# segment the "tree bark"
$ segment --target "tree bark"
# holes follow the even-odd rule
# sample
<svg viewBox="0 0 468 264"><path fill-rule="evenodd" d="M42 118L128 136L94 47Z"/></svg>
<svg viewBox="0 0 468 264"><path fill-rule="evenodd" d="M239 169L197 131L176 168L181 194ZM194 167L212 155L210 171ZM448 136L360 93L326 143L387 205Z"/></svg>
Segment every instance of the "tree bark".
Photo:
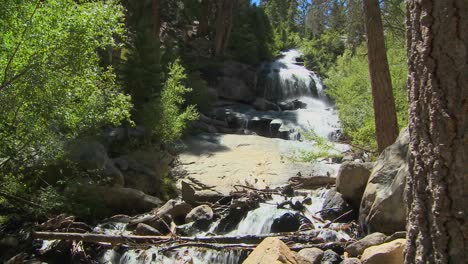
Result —
<svg viewBox="0 0 468 264"><path fill-rule="evenodd" d="M386 52L384 35L380 9L378 0L363 0L363 6L365 17L365 26L367 38L368 55L369 69L372 91L374 111L377 141L379 154L388 146L394 143L399 133L398 128L393 92Z"/></svg>
<svg viewBox="0 0 468 264"><path fill-rule="evenodd" d="M410 108L410 173L407 183L407 200L409 208L408 223L408 237L405 255L405 263L465 263L468 258L468 152L468 67L468 2L464 0L408 0L407 5L407 42L409 69L408 81Z"/></svg>
<svg viewBox="0 0 468 264"><path fill-rule="evenodd" d="M235 0L219 0L218 7L218 12L216 24L216 33L214 42L215 50L215 56L223 55L225 48L227 45L228 39L230 34L230 30L232 26L233 7Z"/></svg>

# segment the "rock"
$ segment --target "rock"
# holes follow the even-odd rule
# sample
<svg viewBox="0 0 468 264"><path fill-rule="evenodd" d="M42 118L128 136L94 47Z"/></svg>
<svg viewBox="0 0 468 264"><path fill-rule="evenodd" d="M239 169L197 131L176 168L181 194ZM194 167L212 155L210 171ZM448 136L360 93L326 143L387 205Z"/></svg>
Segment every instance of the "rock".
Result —
<svg viewBox="0 0 468 264"><path fill-rule="evenodd" d="M303 249L298 252L298 256L302 258L300 262L302 264L320 264L322 260L324 253L321 249L315 248L307 248Z"/></svg>
<svg viewBox="0 0 468 264"><path fill-rule="evenodd" d="M275 219L274 220L271 227L271 231L272 233L291 232L297 231L301 225L301 220L300 222L299 214L290 213L288 212L279 217Z"/></svg>
<svg viewBox="0 0 468 264"><path fill-rule="evenodd" d="M342 264L361 264L361 261L357 258L348 258L344 259L341 263ZM383 264L382 262L381 264Z"/></svg>
<svg viewBox="0 0 468 264"><path fill-rule="evenodd" d="M97 206L101 209L96 212L105 216L109 216L112 214L134 214L143 213L160 206L162 202L159 198L148 195L141 191L129 188L104 186L84 185L68 190L77 200L83 202L83 204L88 204L93 206Z"/></svg>
<svg viewBox="0 0 468 264"><path fill-rule="evenodd" d="M358 209L369 177L374 164L372 163L363 163L345 162L341 164L336 180L336 187L337 191L341 193L344 199L349 203L356 209Z"/></svg>
<svg viewBox="0 0 468 264"><path fill-rule="evenodd" d="M137 226L135 231L133 232L137 235L152 235L156 236L163 235L158 230L148 225L143 223L139 223Z"/></svg>
<svg viewBox="0 0 468 264"><path fill-rule="evenodd" d="M353 243L349 245L345 248L345 251L349 253L349 256L354 257L356 257L362 254L366 248L373 246L378 245L383 243L386 237L386 235L382 233L373 233L369 235L368 235L360 240Z"/></svg>
<svg viewBox="0 0 468 264"><path fill-rule="evenodd" d="M408 153L409 135L408 130L406 129L401 132L395 143L384 150L379 157L370 176L360 205L359 220L360 224L364 231L368 233L375 232L382 232L388 234L400 231L404 231L406 226L406 205L404 201L404 192L408 170L407 157Z"/></svg>
<svg viewBox="0 0 468 264"><path fill-rule="evenodd" d="M407 232L405 231L399 231L401 232L396 232L393 234L389 236L385 239L384 243L387 243L397 239L402 239L406 238L407 234Z"/></svg>
<svg viewBox="0 0 468 264"><path fill-rule="evenodd" d="M196 129L197 129L203 132L213 133L217 133L218 131L218 130L214 125L208 124L204 122L198 121L190 121L189 124L190 127Z"/></svg>
<svg viewBox="0 0 468 264"><path fill-rule="evenodd" d="M216 232L226 233L231 231L235 229L243 218L248 214L248 212L259 207L259 202L253 199L243 198L245 199L238 199L232 202L232 203L229 207L228 213L223 216L217 225Z"/></svg>
<svg viewBox="0 0 468 264"><path fill-rule="evenodd" d="M126 155L118 158L120 164L125 167L126 164L127 169L122 171L125 179L125 187L140 190L150 195L159 195L162 193L163 179L169 172L171 168L170 164L174 158L167 153L157 151L150 149L140 149Z"/></svg>
<svg viewBox="0 0 468 264"><path fill-rule="evenodd" d="M163 206L158 209L158 213L163 214L167 214L171 216L173 220L176 224L181 224L185 223L185 218L188 213L192 210L192 206L189 204L185 202L180 199L172 199L168 201L167 201Z"/></svg>
<svg viewBox="0 0 468 264"><path fill-rule="evenodd" d="M144 219L143 223L157 230L162 234L165 235L170 233L170 228L171 224L173 221L171 216L167 214L165 214L160 217L156 217ZM131 224L126 227L131 228Z"/></svg>
<svg viewBox="0 0 468 264"><path fill-rule="evenodd" d="M322 259L321 264L340 264L342 260L342 258L337 253L330 249L329 249L325 251L324 252Z"/></svg>
<svg viewBox="0 0 468 264"><path fill-rule="evenodd" d="M69 146L70 157L72 161L76 162L78 165L87 170L102 170L108 162L109 160L105 147L100 143L96 141L77 141Z"/></svg>
<svg viewBox="0 0 468 264"><path fill-rule="evenodd" d="M266 111L270 110L275 111L281 111L281 108L277 105L263 98L256 98L254 102L252 104L255 109L261 111Z"/></svg>
<svg viewBox="0 0 468 264"><path fill-rule="evenodd" d="M361 258L362 264L383 264L381 263L390 264L404 264L404 256L403 252L405 247L406 241L405 239L398 239L391 242L379 245L370 247L365 250Z"/></svg>
<svg viewBox="0 0 468 264"><path fill-rule="evenodd" d="M182 199L188 203L192 204L196 203L205 202L211 202L213 203L224 197L223 195L218 192L210 190L195 190L194 186L190 183L188 181L182 180L181 183L181 191Z"/></svg>
<svg viewBox="0 0 468 264"><path fill-rule="evenodd" d="M294 264L299 263L296 254L289 249L289 247L280 240L276 238L270 237L265 239L254 249L243 263L244 264Z"/></svg>
<svg viewBox="0 0 468 264"><path fill-rule="evenodd" d="M233 77L238 78L244 82L253 92L257 86L257 70L253 67L247 64L240 63L235 61L225 61L224 63L223 61L222 74L224 76Z"/></svg>
<svg viewBox="0 0 468 264"><path fill-rule="evenodd" d="M100 143L96 141L78 141L69 145L69 156L71 160L75 162L81 167L86 170L95 172L105 177L107 182L111 185L117 187L124 187L124 177L120 170L115 166L113 161L108 157L107 152L104 146Z"/></svg>
<svg viewBox="0 0 468 264"><path fill-rule="evenodd" d="M300 101L296 99L295 100L281 103L280 102L279 106L281 109L282 110L292 110L303 109L307 107L307 104Z"/></svg>
<svg viewBox="0 0 468 264"><path fill-rule="evenodd" d="M353 209L343 198L341 194L332 189L327 192L323 205L322 212L320 213L323 219L328 220L333 220ZM347 222L353 219L353 215L350 214L338 220L338 222Z"/></svg>
<svg viewBox="0 0 468 264"><path fill-rule="evenodd" d="M243 80L237 78L229 77L222 77L219 81L217 87L217 93L219 97L226 99L237 101L250 103L254 100L255 96L253 92L246 84Z"/></svg>
<svg viewBox="0 0 468 264"><path fill-rule="evenodd" d="M212 220L214 214L212 208L207 205L201 205L197 207L196 207L190 211L187 215L185 220L186 222L187 223L195 221L204 220Z"/></svg>

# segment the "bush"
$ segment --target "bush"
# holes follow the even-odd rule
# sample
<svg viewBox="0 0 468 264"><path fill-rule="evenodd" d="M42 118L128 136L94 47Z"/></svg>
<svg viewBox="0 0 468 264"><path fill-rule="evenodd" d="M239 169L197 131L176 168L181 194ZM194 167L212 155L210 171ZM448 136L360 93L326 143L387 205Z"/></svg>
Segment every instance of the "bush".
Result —
<svg viewBox="0 0 468 264"><path fill-rule="evenodd" d="M338 56L342 55L345 49L344 43L339 32L330 30L321 34L319 38L314 38L309 40L305 40L302 42L301 49L304 55L305 62L305 66L309 69L318 73L321 75L325 75L330 68L335 65Z"/></svg>
<svg viewBox="0 0 468 264"><path fill-rule="evenodd" d="M368 73L367 50L365 46L361 45L356 51L355 56L350 50L346 50L344 54L338 58L336 66L327 72L328 77L324 82L327 88L327 94L332 97L335 101L339 110L339 115L345 135L351 137L354 144L374 150L377 149L372 97L369 77ZM407 126L408 122L408 110L406 80L407 74L406 54L404 42L400 39L387 39L387 53L392 80L393 90L395 99L398 121L400 128Z"/></svg>
<svg viewBox="0 0 468 264"><path fill-rule="evenodd" d="M143 118L145 126L151 130L153 136L163 143L170 143L180 138L185 130L188 121L196 120L199 117L194 105L190 105L184 109L183 108L185 101L184 95L193 90L183 85L187 77L184 69L179 60L177 60L169 65L169 71L168 78L164 84L162 93L160 97L155 97L143 106Z"/></svg>

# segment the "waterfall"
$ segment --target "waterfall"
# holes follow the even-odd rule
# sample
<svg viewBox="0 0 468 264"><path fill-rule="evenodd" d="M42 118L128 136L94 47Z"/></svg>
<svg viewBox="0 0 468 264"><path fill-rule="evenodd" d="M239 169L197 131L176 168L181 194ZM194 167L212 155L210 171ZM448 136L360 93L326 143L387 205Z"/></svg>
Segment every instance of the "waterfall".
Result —
<svg viewBox="0 0 468 264"><path fill-rule="evenodd" d="M323 95L323 86L319 77L314 72L310 71L303 66L302 58L302 54L300 51L293 49L281 53L283 57L273 62L262 65L262 72L267 73L267 80L264 94L266 98L275 98L279 101L302 96L310 96L317 97Z"/></svg>

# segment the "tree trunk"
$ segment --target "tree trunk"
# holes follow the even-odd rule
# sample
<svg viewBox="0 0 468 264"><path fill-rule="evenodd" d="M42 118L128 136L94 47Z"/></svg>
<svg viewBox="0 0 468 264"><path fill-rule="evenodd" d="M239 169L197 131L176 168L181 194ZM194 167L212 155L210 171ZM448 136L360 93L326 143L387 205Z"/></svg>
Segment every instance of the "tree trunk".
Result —
<svg viewBox="0 0 468 264"><path fill-rule="evenodd" d="M392 86L386 52L383 28L382 24L379 4L379 0L363 0L363 6L365 17L365 26L367 39L369 70L372 90L375 121L377 142L378 146L378 151L381 152L388 146L394 143L398 135L398 129L394 98L392 90Z"/></svg>
<svg viewBox="0 0 468 264"><path fill-rule="evenodd" d="M408 0L407 5L407 46L409 58L409 76L408 80L410 108L410 175L407 182L407 200L409 208L408 223L408 239L406 249L405 263L465 263L468 258L468 150L468 83L468 2L464 0Z"/></svg>
<svg viewBox="0 0 468 264"><path fill-rule="evenodd" d="M155 39L155 42L158 43L160 42L160 33L161 25L160 6L160 0L153 0L152 2L153 22L153 35Z"/></svg>
<svg viewBox="0 0 468 264"><path fill-rule="evenodd" d="M233 9L235 0L219 0L218 8L218 12L216 24L216 32L214 44L215 44L215 56L223 55L224 51L227 46L228 39L230 35L230 31L232 27L233 19Z"/></svg>

